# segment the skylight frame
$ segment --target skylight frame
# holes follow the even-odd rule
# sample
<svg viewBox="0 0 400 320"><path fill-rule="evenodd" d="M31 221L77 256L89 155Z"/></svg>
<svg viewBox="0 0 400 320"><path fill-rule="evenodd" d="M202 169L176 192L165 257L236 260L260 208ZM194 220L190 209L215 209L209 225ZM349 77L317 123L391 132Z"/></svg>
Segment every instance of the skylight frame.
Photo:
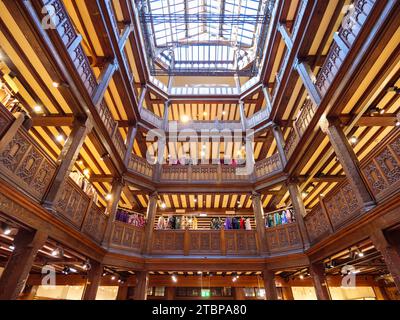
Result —
<svg viewBox="0 0 400 320"><path fill-rule="evenodd" d="M247 76L251 77L257 74L275 0L152 0L136 0L143 32L151 75L232 75Z"/></svg>

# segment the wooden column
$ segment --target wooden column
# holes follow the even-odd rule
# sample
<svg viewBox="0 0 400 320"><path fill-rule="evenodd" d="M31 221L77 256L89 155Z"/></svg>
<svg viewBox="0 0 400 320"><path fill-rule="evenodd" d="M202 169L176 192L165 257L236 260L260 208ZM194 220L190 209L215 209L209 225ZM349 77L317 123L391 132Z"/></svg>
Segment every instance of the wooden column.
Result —
<svg viewBox="0 0 400 320"><path fill-rule="evenodd" d="M61 190L71 171L75 163L85 139L92 128L91 120L88 119L85 121L79 119L75 119L74 121L72 130L64 145L62 150L57 160L58 166L56 173L49 190L43 202L45 207L51 211L56 203L56 202Z"/></svg>
<svg viewBox="0 0 400 320"><path fill-rule="evenodd" d="M266 294L266 300L278 300L277 290L275 282L275 275L273 271L269 270L264 270L263 272L263 276L264 286Z"/></svg>
<svg viewBox="0 0 400 320"><path fill-rule="evenodd" d="M25 115L21 112L18 112L14 114L16 118L8 129L4 134L0 140L0 151L4 149L10 142L14 137L23 124L25 119Z"/></svg>
<svg viewBox="0 0 400 320"><path fill-rule="evenodd" d="M134 296L134 300L147 300L147 291L148 283L149 279L147 271L137 271L136 274L136 283Z"/></svg>
<svg viewBox="0 0 400 320"><path fill-rule="evenodd" d="M363 206L364 211L370 210L374 205L374 200L368 190L364 182L360 168L360 164L354 151L343 131L337 118L325 124L323 130L328 136L331 144L339 161L342 166L348 180L358 200Z"/></svg>
<svg viewBox="0 0 400 320"><path fill-rule="evenodd" d="M399 253L395 247L391 244L389 242L382 230L376 230L370 237L375 247L382 255L385 261L388 270L391 274L398 291L400 292L400 257Z"/></svg>
<svg viewBox="0 0 400 320"><path fill-rule="evenodd" d="M241 120L242 130L245 131L246 131L247 125L247 120L244 109L244 103L241 99L239 102L240 119Z"/></svg>
<svg viewBox="0 0 400 320"><path fill-rule="evenodd" d="M262 254L266 252L267 251L266 240L265 224L264 219L264 213L262 204L261 199L261 195L255 192L253 192L252 197L252 203L254 215L255 216L256 228L260 245L260 253Z"/></svg>
<svg viewBox="0 0 400 320"><path fill-rule="evenodd" d="M320 94L315 85L315 79L316 79L309 65L305 62L300 62L296 61L295 66L311 99L314 104L318 107L321 103L321 98Z"/></svg>
<svg viewBox="0 0 400 320"><path fill-rule="evenodd" d="M91 261L90 264L91 264L91 268L88 272L88 276L84 291L82 298L82 300L95 300L97 295L98 288L100 284L103 271L103 266L102 264L95 261Z"/></svg>
<svg viewBox="0 0 400 320"><path fill-rule="evenodd" d="M291 287L287 286L289 287L282 287L283 300L294 300L293 292L291 288Z"/></svg>
<svg viewBox="0 0 400 320"><path fill-rule="evenodd" d="M152 241L152 237L154 229L154 224L157 208L157 202L158 196L157 192L154 192L154 193L150 195L148 204L146 217L147 221L145 229L145 234L143 248L143 253L148 255L151 251Z"/></svg>
<svg viewBox="0 0 400 320"><path fill-rule="evenodd" d="M189 255L190 247L190 238L189 229L186 228L184 232L184 255L187 256Z"/></svg>
<svg viewBox="0 0 400 320"><path fill-rule="evenodd" d="M163 124L163 128L166 132L168 129L169 113L169 100L167 100L166 102L165 100L164 107L164 113Z"/></svg>
<svg viewBox="0 0 400 320"><path fill-rule="evenodd" d="M303 244L304 248L308 248L310 243L309 239L304 220L304 216L306 215L306 211L299 187L296 181L292 180L287 183L287 185L294 210L295 218L301 234L303 240Z"/></svg>
<svg viewBox="0 0 400 320"><path fill-rule="evenodd" d="M114 222L115 221L116 213L120 199L123 187L124 187L124 182L123 180L118 178L114 178L112 183L111 198L108 202L106 210L106 212L108 215L108 219L106 228L102 242L103 246L108 247L109 245L110 240Z"/></svg>
<svg viewBox="0 0 400 320"><path fill-rule="evenodd" d="M101 72L98 82L99 84L95 90L92 100L93 100L93 104L97 107L99 106L103 99L106 91L113 76L115 72L118 68L118 64L117 59L113 59L112 61L109 61Z"/></svg>
<svg viewBox="0 0 400 320"><path fill-rule="evenodd" d="M244 293L244 288L242 287L235 287L233 288L234 292L234 299L237 300L246 300Z"/></svg>
<svg viewBox="0 0 400 320"><path fill-rule="evenodd" d="M176 288L174 287L166 287L165 290L165 296L166 300L175 300L175 292Z"/></svg>
<svg viewBox="0 0 400 320"><path fill-rule="evenodd" d="M285 143L282 132L280 126L275 124L272 128L272 130L277 146L278 152L280 156L283 168L285 167L287 163L287 159L286 154L284 148Z"/></svg>
<svg viewBox="0 0 400 320"><path fill-rule="evenodd" d="M245 174L248 175L252 175L254 171L255 162L253 146L254 136L246 136L245 140L246 160L246 170Z"/></svg>
<svg viewBox="0 0 400 320"><path fill-rule="evenodd" d="M7 263L0 279L0 300L13 300L17 299L24 286L27 279L38 250L43 246L47 239L47 234L41 231L29 231L20 229L14 240L14 244L15 248L10 257Z"/></svg>
<svg viewBox="0 0 400 320"><path fill-rule="evenodd" d="M126 285L124 284L119 286L116 300L127 300L128 298L128 288L130 288Z"/></svg>
<svg viewBox="0 0 400 320"><path fill-rule="evenodd" d="M325 275L325 267L323 263L311 263L309 268L311 277L313 282L316 293L318 300L329 300L331 299Z"/></svg>
<svg viewBox="0 0 400 320"><path fill-rule="evenodd" d="M126 153L124 159L124 163L126 167L130 164L129 163L131 157L135 139L137 132L137 126L130 126L128 130L127 138L127 142L126 147L127 148Z"/></svg>

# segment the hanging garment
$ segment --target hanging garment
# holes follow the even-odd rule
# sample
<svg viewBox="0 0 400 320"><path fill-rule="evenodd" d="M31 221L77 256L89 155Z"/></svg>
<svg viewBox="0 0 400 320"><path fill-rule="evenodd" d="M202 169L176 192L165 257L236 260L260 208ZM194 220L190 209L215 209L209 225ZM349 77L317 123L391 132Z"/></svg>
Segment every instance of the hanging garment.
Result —
<svg viewBox="0 0 400 320"><path fill-rule="evenodd" d="M276 212L275 214L274 212L274 226L278 226L281 225L281 218L280 214Z"/></svg>
<svg viewBox="0 0 400 320"><path fill-rule="evenodd" d="M163 216L160 216L158 220L157 227L158 230L164 229L164 220Z"/></svg>
<svg viewBox="0 0 400 320"><path fill-rule="evenodd" d="M240 225L239 218L235 217L232 219L232 228L235 229L239 229L240 227Z"/></svg>
<svg viewBox="0 0 400 320"><path fill-rule="evenodd" d="M245 221L245 229L248 230L252 230L251 226L251 222L250 218L247 218Z"/></svg>
<svg viewBox="0 0 400 320"><path fill-rule="evenodd" d="M196 217L194 217L192 221L192 227L195 231L198 227L198 221Z"/></svg>
<svg viewBox="0 0 400 320"><path fill-rule="evenodd" d="M285 210L285 213L286 219L288 223L292 223L292 218L290 210Z"/></svg>
<svg viewBox="0 0 400 320"><path fill-rule="evenodd" d="M267 220L268 218L268 226L270 227L274 227L274 223L273 216L272 214L269 214Z"/></svg>
<svg viewBox="0 0 400 320"><path fill-rule="evenodd" d="M180 229L181 227L181 217L177 216L175 218L175 224L174 229Z"/></svg>
<svg viewBox="0 0 400 320"><path fill-rule="evenodd" d="M245 220L242 216L240 219L240 229L245 229Z"/></svg>
<svg viewBox="0 0 400 320"><path fill-rule="evenodd" d="M180 229L185 229L187 225L187 218L184 216L182 216L181 221Z"/></svg>
<svg viewBox="0 0 400 320"><path fill-rule="evenodd" d="M224 226L226 230L228 230L232 229L232 221L230 217L229 217L225 219L225 222Z"/></svg>
<svg viewBox="0 0 400 320"><path fill-rule="evenodd" d="M287 224L288 222L286 216L286 211L282 211L281 216L282 225L283 224Z"/></svg>

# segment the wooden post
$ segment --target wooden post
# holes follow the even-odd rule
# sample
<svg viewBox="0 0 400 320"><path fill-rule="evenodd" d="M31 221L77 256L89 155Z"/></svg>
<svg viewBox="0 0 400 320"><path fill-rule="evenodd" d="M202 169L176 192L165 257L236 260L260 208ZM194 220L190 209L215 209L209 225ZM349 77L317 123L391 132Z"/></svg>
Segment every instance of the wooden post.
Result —
<svg viewBox="0 0 400 320"><path fill-rule="evenodd" d="M318 107L321 103L321 97L319 92L314 84L315 78L309 65L305 62L297 62L295 65L297 70L310 97L313 103Z"/></svg>
<svg viewBox="0 0 400 320"><path fill-rule="evenodd" d="M150 195L149 200L149 204L148 204L146 217L147 221L145 229L145 235L143 245L143 250L142 250L144 254L148 254L151 252L152 242L152 237L154 229L154 224L157 208L157 204L158 194L159 193L155 192L154 193Z"/></svg>
<svg viewBox="0 0 400 320"><path fill-rule="evenodd" d="M259 193L253 192L252 197L252 204L256 222L256 228L260 244L260 253L262 254L266 252L266 241L264 215L263 206L262 208L261 197Z"/></svg>
<svg viewBox="0 0 400 320"><path fill-rule="evenodd" d="M88 276L82 299L83 300L95 300L97 295L98 288L100 284L103 271L103 265L95 261L91 261L90 264L91 264L91 268L88 272Z"/></svg>
<svg viewBox="0 0 400 320"><path fill-rule="evenodd" d="M385 235L382 230L377 230L370 236L371 240L376 248L382 255L385 261L388 270L391 274L398 291L400 294L400 257L399 253L393 245L389 243Z"/></svg>
<svg viewBox="0 0 400 320"><path fill-rule="evenodd" d="M103 238L102 245L108 248L111 237L112 230L116 215L116 213L120 199L123 187L124 187L124 182L122 179L114 178L112 183L111 198L108 202L106 210L106 212L108 215L108 219L107 224Z"/></svg>
<svg viewBox="0 0 400 320"><path fill-rule="evenodd" d="M57 160L59 164L55 176L48 192L47 193L43 202L45 207L49 210L54 211L54 206L62 188L69 176L71 170L75 163L85 139L92 128L91 120L87 119L86 122L75 118L72 130L70 135L66 141L60 154Z"/></svg>
<svg viewBox="0 0 400 320"><path fill-rule="evenodd" d="M134 296L134 300L147 300L147 296L148 276L148 272L146 271L137 271L136 274L136 283Z"/></svg>
<svg viewBox="0 0 400 320"><path fill-rule="evenodd" d="M190 236L189 229L186 228L184 232L184 255L187 256L189 255L190 247Z"/></svg>
<svg viewBox="0 0 400 320"><path fill-rule="evenodd" d="M301 234L303 240L303 244L304 248L308 248L310 245L309 239L304 220L304 216L306 215L306 211L299 187L297 183L293 180L288 182L287 186L289 191L292 204L294 208L295 218Z"/></svg>
<svg viewBox="0 0 400 320"><path fill-rule="evenodd" d="M363 206L363 210L367 211L374 207L375 203L367 188L361 173L359 161L353 149L343 131L341 127L338 118L330 122L329 122L323 126L323 130L328 136L331 144L351 186L358 200Z"/></svg>
<svg viewBox="0 0 400 320"><path fill-rule="evenodd" d="M283 300L294 300L294 298L292 290L290 286L286 286L288 287L282 287Z"/></svg>
<svg viewBox="0 0 400 320"><path fill-rule="evenodd" d="M243 287L235 287L233 288L234 290L234 296L235 300L245 300L244 289Z"/></svg>
<svg viewBox="0 0 400 320"><path fill-rule="evenodd" d="M20 112L13 114L16 118L8 129L4 134L0 140L0 151L1 151L7 146L17 133L18 131L22 126L25 119L25 117L24 113Z"/></svg>
<svg viewBox="0 0 400 320"><path fill-rule="evenodd" d="M13 300L17 299L23 288L28 277L38 250L43 246L47 239L47 234L41 231L29 231L22 229L20 229L14 240L15 248L10 257L7 263L0 279L0 300Z"/></svg>
<svg viewBox="0 0 400 320"><path fill-rule="evenodd" d="M245 131L246 131L247 127L247 120L244 109L244 103L241 99L239 102L240 119L241 121L242 130Z"/></svg>
<svg viewBox="0 0 400 320"><path fill-rule="evenodd" d="M126 153L124 159L124 163L126 167L130 164L129 163L131 156L134 144L135 139L137 132L137 126L130 126L128 130L127 138L127 142L126 147L127 148Z"/></svg>
<svg viewBox="0 0 400 320"><path fill-rule="evenodd" d="M226 248L225 233L225 229L222 227L220 230L220 235L221 251L221 255L225 256L226 254Z"/></svg>
<svg viewBox="0 0 400 320"><path fill-rule="evenodd" d="M123 284L119 286L116 300L127 300L128 296L128 286L124 284Z"/></svg>
<svg viewBox="0 0 400 320"><path fill-rule="evenodd" d="M165 294L166 300L175 300L175 287L166 287L165 290Z"/></svg>
<svg viewBox="0 0 400 320"><path fill-rule="evenodd" d="M282 168L284 168L285 167L287 163L287 159L286 154L284 148L285 143L284 140L282 132L280 126L276 125L274 125L272 129L273 134L277 145L278 152L280 156L282 164Z"/></svg>
<svg viewBox="0 0 400 320"><path fill-rule="evenodd" d="M277 290L275 282L275 275L273 271L267 269L263 271L263 275L264 285L266 296L266 300L276 300L278 299Z"/></svg>
<svg viewBox="0 0 400 320"><path fill-rule="evenodd" d="M324 201L323 197L320 194L319 199L319 205L320 203L322 213L325 215L329 223L329 227L330 233L332 233L334 232L334 228L330 218L328 214L328 212L325 204Z"/></svg>
<svg viewBox="0 0 400 320"><path fill-rule="evenodd" d="M310 270L310 274L312 278L314 286L318 300L329 300L331 299L325 275L325 267L323 263L311 263L309 268Z"/></svg>

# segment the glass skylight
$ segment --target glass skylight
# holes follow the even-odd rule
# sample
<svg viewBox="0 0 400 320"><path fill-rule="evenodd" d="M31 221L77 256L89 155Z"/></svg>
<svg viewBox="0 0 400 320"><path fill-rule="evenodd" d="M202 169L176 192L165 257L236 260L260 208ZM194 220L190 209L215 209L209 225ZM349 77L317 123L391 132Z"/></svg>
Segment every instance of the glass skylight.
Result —
<svg viewBox="0 0 400 320"><path fill-rule="evenodd" d="M234 74L252 76L256 74L262 52L273 7L274 0L138 0L137 4L149 58L150 68L153 75L160 74L187 75L200 74L204 75L223 74L230 75Z"/></svg>

